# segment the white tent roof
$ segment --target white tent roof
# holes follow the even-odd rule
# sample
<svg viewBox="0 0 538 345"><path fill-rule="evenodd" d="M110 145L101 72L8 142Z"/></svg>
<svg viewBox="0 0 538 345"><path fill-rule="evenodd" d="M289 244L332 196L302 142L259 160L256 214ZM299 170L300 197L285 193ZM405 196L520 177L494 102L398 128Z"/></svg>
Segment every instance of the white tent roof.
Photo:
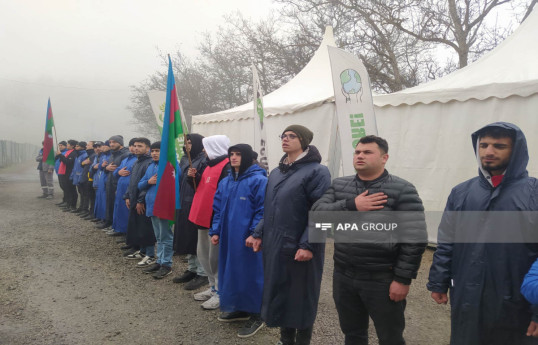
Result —
<svg viewBox="0 0 538 345"><path fill-rule="evenodd" d="M271 116L292 113L314 107L334 98L333 84L332 80L330 64L327 46L336 46L333 34L332 27L327 27L323 40L309 63L290 81L278 89L263 97L264 109L265 116ZM246 119L253 116L253 103L248 103L240 106L219 112L209 114L193 116L192 120L194 124Z"/></svg>
<svg viewBox="0 0 538 345"><path fill-rule="evenodd" d="M381 107L388 105L397 106L401 104L411 105L418 103L428 104L434 102L465 101L471 99L483 100L490 97L505 98L515 95L525 97L538 93L538 42L537 38L538 30L538 10L534 10L514 33L494 49L473 63L440 79L395 93L386 95L379 95L374 98L375 105Z"/></svg>

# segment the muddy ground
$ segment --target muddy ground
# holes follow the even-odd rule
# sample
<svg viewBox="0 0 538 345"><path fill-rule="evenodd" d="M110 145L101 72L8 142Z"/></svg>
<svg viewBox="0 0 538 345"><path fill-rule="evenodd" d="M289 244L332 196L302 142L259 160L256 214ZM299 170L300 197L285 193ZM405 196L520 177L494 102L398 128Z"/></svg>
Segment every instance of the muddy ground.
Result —
<svg viewBox="0 0 538 345"><path fill-rule="evenodd" d="M218 311L205 311L200 308L200 303L193 300L191 293L172 283L172 277L187 269L181 257L174 256L173 274L162 280L156 281L136 267L136 262L124 260L116 240L74 215L64 213L53 204L59 202L61 193L55 180L57 194L54 200L35 199L41 193L35 164L24 164L0 170L0 344L18 345L23 344L186 344L275 344L278 339L278 330L265 328L252 338L240 339L236 335L239 324L224 324L217 321ZM417 280L413 282L407 304L405 337L409 345L443 345L449 343L449 310L447 306L438 306L431 299L425 288L427 274L432 258L432 251L427 250ZM312 344L343 344L343 336L340 330L332 296L332 246L328 245L318 316L314 329ZM371 344L378 343L372 326L370 332Z"/></svg>

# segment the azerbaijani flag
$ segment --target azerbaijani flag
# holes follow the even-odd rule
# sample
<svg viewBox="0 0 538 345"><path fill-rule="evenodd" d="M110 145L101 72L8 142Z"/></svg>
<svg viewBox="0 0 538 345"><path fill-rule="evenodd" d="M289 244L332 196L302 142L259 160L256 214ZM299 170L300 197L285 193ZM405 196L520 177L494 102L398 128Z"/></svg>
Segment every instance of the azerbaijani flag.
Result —
<svg viewBox="0 0 538 345"><path fill-rule="evenodd" d="M53 115L51 107L50 98L49 98L48 102L46 122L44 138L43 150L43 154L42 161L47 164L54 166L55 162L55 157L53 143L53 139L52 128L54 125Z"/></svg>
<svg viewBox="0 0 538 345"><path fill-rule="evenodd" d="M175 210L180 208L179 193L179 189L178 166L175 143L178 137L183 135L184 131L181 116L180 109L170 56L168 56L169 60L169 65L166 96L165 108L161 141L159 162L156 188L157 188L153 214L160 218L175 221Z"/></svg>

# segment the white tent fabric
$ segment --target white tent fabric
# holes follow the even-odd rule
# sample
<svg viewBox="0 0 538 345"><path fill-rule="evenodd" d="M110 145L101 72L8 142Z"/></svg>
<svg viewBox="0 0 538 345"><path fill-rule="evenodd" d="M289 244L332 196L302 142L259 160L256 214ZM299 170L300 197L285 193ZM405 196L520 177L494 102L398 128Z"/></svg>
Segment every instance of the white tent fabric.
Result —
<svg viewBox="0 0 538 345"><path fill-rule="evenodd" d="M386 138L390 146L387 168L390 172L408 180L416 186L427 211L442 211L449 193L455 185L477 175L477 168L470 137L472 132L491 122L504 121L515 123L526 133L531 160L528 169L531 176L538 176L538 138L534 135L538 128L538 47L535 40L538 29L538 11L534 11L514 33L495 49L469 66L437 80L393 94L374 96L375 111L380 136ZM309 127L315 133L313 144L319 148L325 165L334 154L330 142L335 126L335 110L330 67L326 45L334 45L332 31L328 30L320 47L309 64L293 79L281 88L264 97L264 102L269 144L268 148L270 168L274 168L282 154L277 136L288 125L296 123ZM226 134L235 142L253 143L253 110L250 102L242 106L213 114L193 116L193 131L205 135ZM437 228L432 227L428 230L430 241L435 241ZM344 164L353 164L350 156Z"/></svg>
<svg viewBox="0 0 538 345"><path fill-rule="evenodd" d="M412 105L418 103L428 104L434 102L466 101L470 99L484 100L491 97L504 98L516 95L522 97L528 97L538 92L538 70L537 66L538 46L538 11L534 10L513 34L491 51L473 63L442 78L411 88L396 93L385 95L378 95L375 101L376 105L380 107L387 105L397 106L401 104Z"/></svg>

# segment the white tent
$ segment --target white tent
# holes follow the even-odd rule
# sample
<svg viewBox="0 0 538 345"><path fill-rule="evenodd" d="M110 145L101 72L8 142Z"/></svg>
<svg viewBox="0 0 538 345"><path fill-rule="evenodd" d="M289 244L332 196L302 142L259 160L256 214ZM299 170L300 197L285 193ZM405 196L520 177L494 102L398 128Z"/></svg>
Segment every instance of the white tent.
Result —
<svg viewBox="0 0 538 345"><path fill-rule="evenodd" d="M533 133L538 129L538 49L535 39L538 28L538 11L534 11L514 33L495 49L474 63L443 78L393 94L374 96L374 102L379 134L389 141L390 157L387 167L389 171L410 181L415 184L427 210L442 210L452 187L477 174L477 164L472 149L470 137L471 133L486 124L496 121L508 121L516 124L526 133L531 157L529 168L531 175L538 175L538 160L532 158L537 152L538 140ZM314 144L319 148L326 164L328 160L331 133L335 119L334 114L335 110L330 65L326 45L335 45L330 28L313 58L299 74L284 86L264 97L264 107L267 118L269 165L274 168L282 154L277 136L288 124L301 123L314 131ZM254 143L253 132L254 127L252 102L242 106L212 114L194 116L192 120L192 131L205 135L226 134L235 142ZM347 164L352 164L349 156Z"/></svg>

